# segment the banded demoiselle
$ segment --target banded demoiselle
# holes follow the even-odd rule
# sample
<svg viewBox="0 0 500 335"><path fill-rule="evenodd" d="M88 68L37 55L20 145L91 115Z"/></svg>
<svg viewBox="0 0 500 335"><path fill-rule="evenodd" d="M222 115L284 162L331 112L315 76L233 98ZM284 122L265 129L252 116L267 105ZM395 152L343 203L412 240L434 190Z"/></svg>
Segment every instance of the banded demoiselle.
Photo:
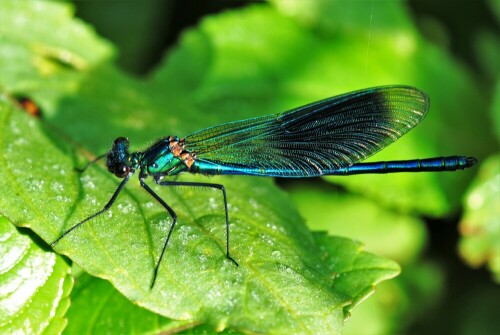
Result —
<svg viewBox="0 0 500 335"><path fill-rule="evenodd" d="M53 246L79 226L105 212L112 206L120 192L135 172L139 172L140 185L163 206L172 218L172 223L155 266L151 286L155 283L159 268L175 225L177 216L174 210L144 182L148 176L153 177L155 183L164 186L183 186L206 187L221 190L224 202L226 233L226 257L237 264L230 254L229 243L229 218L225 188L221 184L164 180L164 178L186 172L207 175L244 175L295 178L316 177L326 175L345 175L375 173L449 171L468 168L476 164L477 160L472 157L454 156L398 161L359 163L395 141L417 125L425 116L430 104L428 96L418 89L408 86L383 86L356 91L319 101L282 113L232 122L207 128L182 138L175 136L164 137L145 150L129 153L129 140L121 136L115 140L110 151L91 162L87 166L107 156L106 166L110 172L123 179L104 208L71 227L51 244Z"/></svg>

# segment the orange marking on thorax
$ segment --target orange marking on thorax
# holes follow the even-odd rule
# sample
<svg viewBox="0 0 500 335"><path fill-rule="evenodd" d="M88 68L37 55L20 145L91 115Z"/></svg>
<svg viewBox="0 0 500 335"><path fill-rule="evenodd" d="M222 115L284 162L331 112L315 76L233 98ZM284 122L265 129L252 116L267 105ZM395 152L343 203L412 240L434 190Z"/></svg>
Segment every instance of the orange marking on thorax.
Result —
<svg viewBox="0 0 500 335"><path fill-rule="evenodd" d="M177 140L176 138L171 136L172 137L168 137L170 150L174 156L175 157L179 157L184 150L184 139Z"/></svg>
<svg viewBox="0 0 500 335"><path fill-rule="evenodd" d="M194 156L187 152L182 152L184 153L181 153L180 157L186 166L189 168L193 165L195 161Z"/></svg>
<svg viewBox="0 0 500 335"><path fill-rule="evenodd" d="M196 157L195 153L191 153L185 150L184 138L178 139L175 137L171 136L167 139L169 140L169 144L170 150L174 156L175 157L179 157L188 168L191 168L195 161Z"/></svg>

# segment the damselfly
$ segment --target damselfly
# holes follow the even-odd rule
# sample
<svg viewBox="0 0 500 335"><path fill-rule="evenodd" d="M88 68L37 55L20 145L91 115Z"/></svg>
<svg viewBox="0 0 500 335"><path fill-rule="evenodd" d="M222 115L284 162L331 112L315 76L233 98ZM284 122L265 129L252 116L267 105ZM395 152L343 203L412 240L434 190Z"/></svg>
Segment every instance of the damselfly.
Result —
<svg viewBox="0 0 500 335"><path fill-rule="evenodd" d="M444 171L453 171L473 166L477 161L474 157L454 156L398 161L359 163L404 135L423 119L429 107L429 99L426 94L415 88L407 86L384 86L352 92L309 104L283 113L237 121L211 127L181 138L174 136L162 138L144 151L129 152L129 140L123 137L116 138L109 152L98 157L87 166L107 156L106 166L110 172L123 179L104 208L71 227L52 243L52 247L79 226L105 212L112 206L120 192L133 174L137 171L141 186L164 207L173 220L155 266L151 286L154 285L162 259L176 223L177 214L145 181L148 176L153 177L155 183L164 186L183 186L206 187L220 190L224 203L226 231L226 257L237 264L230 254L229 241L229 218L226 193L224 185L212 183L172 181L164 178L186 172L207 175L244 175L295 178L314 177L326 175L345 175L375 173Z"/></svg>

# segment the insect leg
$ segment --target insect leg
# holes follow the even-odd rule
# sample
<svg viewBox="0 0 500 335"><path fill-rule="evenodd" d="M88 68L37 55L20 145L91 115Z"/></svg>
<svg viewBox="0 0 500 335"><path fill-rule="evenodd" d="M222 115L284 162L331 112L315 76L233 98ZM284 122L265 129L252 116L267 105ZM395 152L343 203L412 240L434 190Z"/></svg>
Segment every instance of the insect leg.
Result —
<svg viewBox="0 0 500 335"><path fill-rule="evenodd" d="M166 209L172 218L173 221L166 239L163 246L160 256L155 266L151 285L149 289L152 289L155 283L159 267L163 257L170 238L177 220L177 215L169 205L158 195L144 182L144 177L140 177L140 182L141 186L152 196Z"/></svg>
<svg viewBox="0 0 500 335"><path fill-rule="evenodd" d="M160 181L155 179L156 183L162 186L182 186L203 187L207 187L217 189L222 191L223 196L225 213L226 227L226 257L230 260L238 267L238 263L230 256L229 219L228 214L227 199L226 192L224 186L220 184L207 183L193 182L188 182L166 181Z"/></svg>
<svg viewBox="0 0 500 335"><path fill-rule="evenodd" d="M57 244L60 240L66 236L75 229L82 225L84 223L96 217L105 212L112 206L121 190L122 190L124 186L130 178L131 174L129 174L124 178L115 191L111 198L101 211L99 211L83 220L64 232L63 234L58 237L55 241L50 244L51 246L52 247Z"/></svg>

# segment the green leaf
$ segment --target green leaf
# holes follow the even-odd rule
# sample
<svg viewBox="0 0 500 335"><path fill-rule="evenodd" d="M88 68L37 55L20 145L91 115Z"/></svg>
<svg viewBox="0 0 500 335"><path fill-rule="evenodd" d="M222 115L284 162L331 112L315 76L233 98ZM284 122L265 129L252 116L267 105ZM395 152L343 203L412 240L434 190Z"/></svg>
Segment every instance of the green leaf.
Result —
<svg viewBox="0 0 500 335"><path fill-rule="evenodd" d="M311 230L326 230L332 234L362 241L367 251L398 261L403 267L402 275L394 280L378 286L375 295L355 308L352 316L345 325L344 334L390 334L403 332L420 311L428 309L430 304L427 300L438 303L437 295L442 287L438 285L440 276L439 269L432 269L418 261L421 257L427 238L425 225L420 219L385 208L369 199L339 191L336 187L327 187L322 183L307 183L286 188Z"/></svg>
<svg viewBox="0 0 500 335"><path fill-rule="evenodd" d="M384 280L392 278L399 274L400 268L398 264L385 258L369 253L363 251L363 247L361 243L345 238L327 236L326 234L316 233L315 238L317 242L320 246L322 259L328 263L327 268L334 277L333 288L351 298L350 303L345 308L346 315L361 302L374 292L375 285Z"/></svg>
<svg viewBox="0 0 500 335"><path fill-rule="evenodd" d="M70 297L72 302L67 314L68 322L68 326L65 330L65 334L100 334L112 332L116 334L150 334L165 333L169 334L176 333L184 329L191 328L195 325L191 322L170 320L139 307L133 304L117 291L113 287L109 282L90 276L87 274L83 274L76 279L75 286Z"/></svg>
<svg viewBox="0 0 500 335"><path fill-rule="evenodd" d="M59 242L56 249L64 253L90 273L109 280L132 301L151 310L174 319L208 322L218 330L228 327L266 332L284 332L291 329L305 333L336 332L342 325L342 308L346 299L331 289L331 280L318 272L324 265L318 261L318 251L310 235L294 211L276 211L288 207L288 200L266 180L254 181L244 178L235 178L226 183L228 194L238 195L229 198L232 222L233 256L240 264L239 269L225 258L224 217L215 192L198 192L191 188L184 192L157 190L179 214L179 222L168 249L153 290L149 289L155 263L171 222L166 213L134 185L130 185L108 214L85 225ZM102 168L92 168L79 179L71 169L70 159L44 136L37 122L26 114L2 104L0 113L1 132L5 138L18 138L3 148L4 173L9 173L12 178L2 178L2 189L16 194L18 198L2 195L1 206L13 221L29 226L48 242L54 241L63 229L63 223L68 228L106 202L116 184ZM35 164L30 158L37 155L44 165ZM37 150L44 147L42 156ZM223 181L214 177L213 182ZM189 180L201 180L194 176Z"/></svg>
<svg viewBox="0 0 500 335"><path fill-rule="evenodd" d="M65 332L67 334L77 334L93 332L102 333L112 330L118 333L134 332L139 333L149 333L153 332L176 333L184 329L180 334L209 334L211 328L204 325L198 326L194 323L189 321L174 321L164 318L131 304L113 288L110 284L105 281L83 274L76 281L76 285L71 294L72 304L67 314L69 325ZM333 287L342 287L342 291L350 300L346 313L354 307L356 303L365 298L373 292L374 285L382 280L394 277L399 273L399 267L393 262L363 251L360 244L343 238L329 237L322 233L315 233L315 239L321 251L321 258L329 264L322 270L334 277ZM237 334L233 331L225 330L224 334Z"/></svg>
<svg viewBox="0 0 500 335"><path fill-rule="evenodd" d="M67 64L67 66L82 69L88 68L93 63L97 63L110 56L112 52L111 46L103 40L99 40L89 26L73 18L74 10L72 6L48 1L39 1L23 2L12 0L4 0L2 4L2 26L0 31L4 37L14 40L19 44L29 49L36 56L52 57L54 61ZM66 29L54 29L63 27ZM78 43L74 43L77 38Z"/></svg>
<svg viewBox="0 0 500 335"><path fill-rule="evenodd" d="M68 296L73 285L72 277L68 275L69 268L63 258L48 250L45 244L41 241L28 230L16 228L5 217L0 217L0 334L60 334L66 325L65 313L69 305Z"/></svg>
<svg viewBox="0 0 500 335"><path fill-rule="evenodd" d="M491 271L496 282L500 284L500 222L498 218L500 217L500 155L497 154L491 157L481 165L480 173L469 191L465 200L465 213L460 224L460 230L462 237L459 244L459 250L460 254L469 265L476 268L486 264L489 270Z"/></svg>
<svg viewBox="0 0 500 335"><path fill-rule="evenodd" d="M339 193L339 190L332 187L326 188L321 184L317 186L304 184L292 186L287 189L301 214L305 219L308 226L313 230L326 230L332 235L337 235L362 241L367 251L390 258L404 264L409 264L419 257L426 241L426 230L423 222L418 218L392 211L371 200L353 194Z"/></svg>
<svg viewBox="0 0 500 335"><path fill-rule="evenodd" d="M85 71L113 57L113 50L107 42L98 38L88 25L72 18L73 9L70 5L46 1L27 1L5 0L1 2L0 21L0 36L1 40L0 57L0 68L2 69L1 88L12 94L30 95L47 113L51 113L54 109L58 99L67 94L74 94L78 88L77 84L80 79L81 71Z"/></svg>
<svg viewBox="0 0 500 335"><path fill-rule="evenodd" d="M224 217L214 192L197 192L191 188L181 194L174 191L156 190L179 213L179 225L171 241L154 289L150 291L153 268L170 223L168 216L136 187L131 185L107 215L83 226L60 242L56 249L68 255L88 272L110 280L123 293L138 304L170 318L211 322L218 330L230 326L237 328L279 332L292 329L306 333L333 331L341 326L344 301L331 287L331 281L317 272L324 266L317 259L318 252L311 237L294 211L283 213L275 208L287 208L288 202L282 193L275 189L269 181L251 182L245 178L235 178L226 184L228 193L238 195L229 199L232 221L233 255L241 266L237 268L225 258ZM71 171L68 158L44 137L37 122L23 113L3 104L0 115L1 133L7 138L13 138L15 132L19 140L8 144L3 156L6 172L13 176L10 180L3 178L1 190L11 190L21 199L2 195L2 206L14 222L24 222L47 241L54 241L62 230L61 224L66 223L66 229L88 214L88 209L105 203L111 192L102 191L114 188L107 172L93 168L79 179ZM21 157L34 157L39 147L44 147L41 166ZM82 190L78 191L77 182L82 182ZM21 212L17 204L23 204L25 210ZM77 206L73 207L73 200L77 198ZM28 197L34 190L37 196Z"/></svg>

